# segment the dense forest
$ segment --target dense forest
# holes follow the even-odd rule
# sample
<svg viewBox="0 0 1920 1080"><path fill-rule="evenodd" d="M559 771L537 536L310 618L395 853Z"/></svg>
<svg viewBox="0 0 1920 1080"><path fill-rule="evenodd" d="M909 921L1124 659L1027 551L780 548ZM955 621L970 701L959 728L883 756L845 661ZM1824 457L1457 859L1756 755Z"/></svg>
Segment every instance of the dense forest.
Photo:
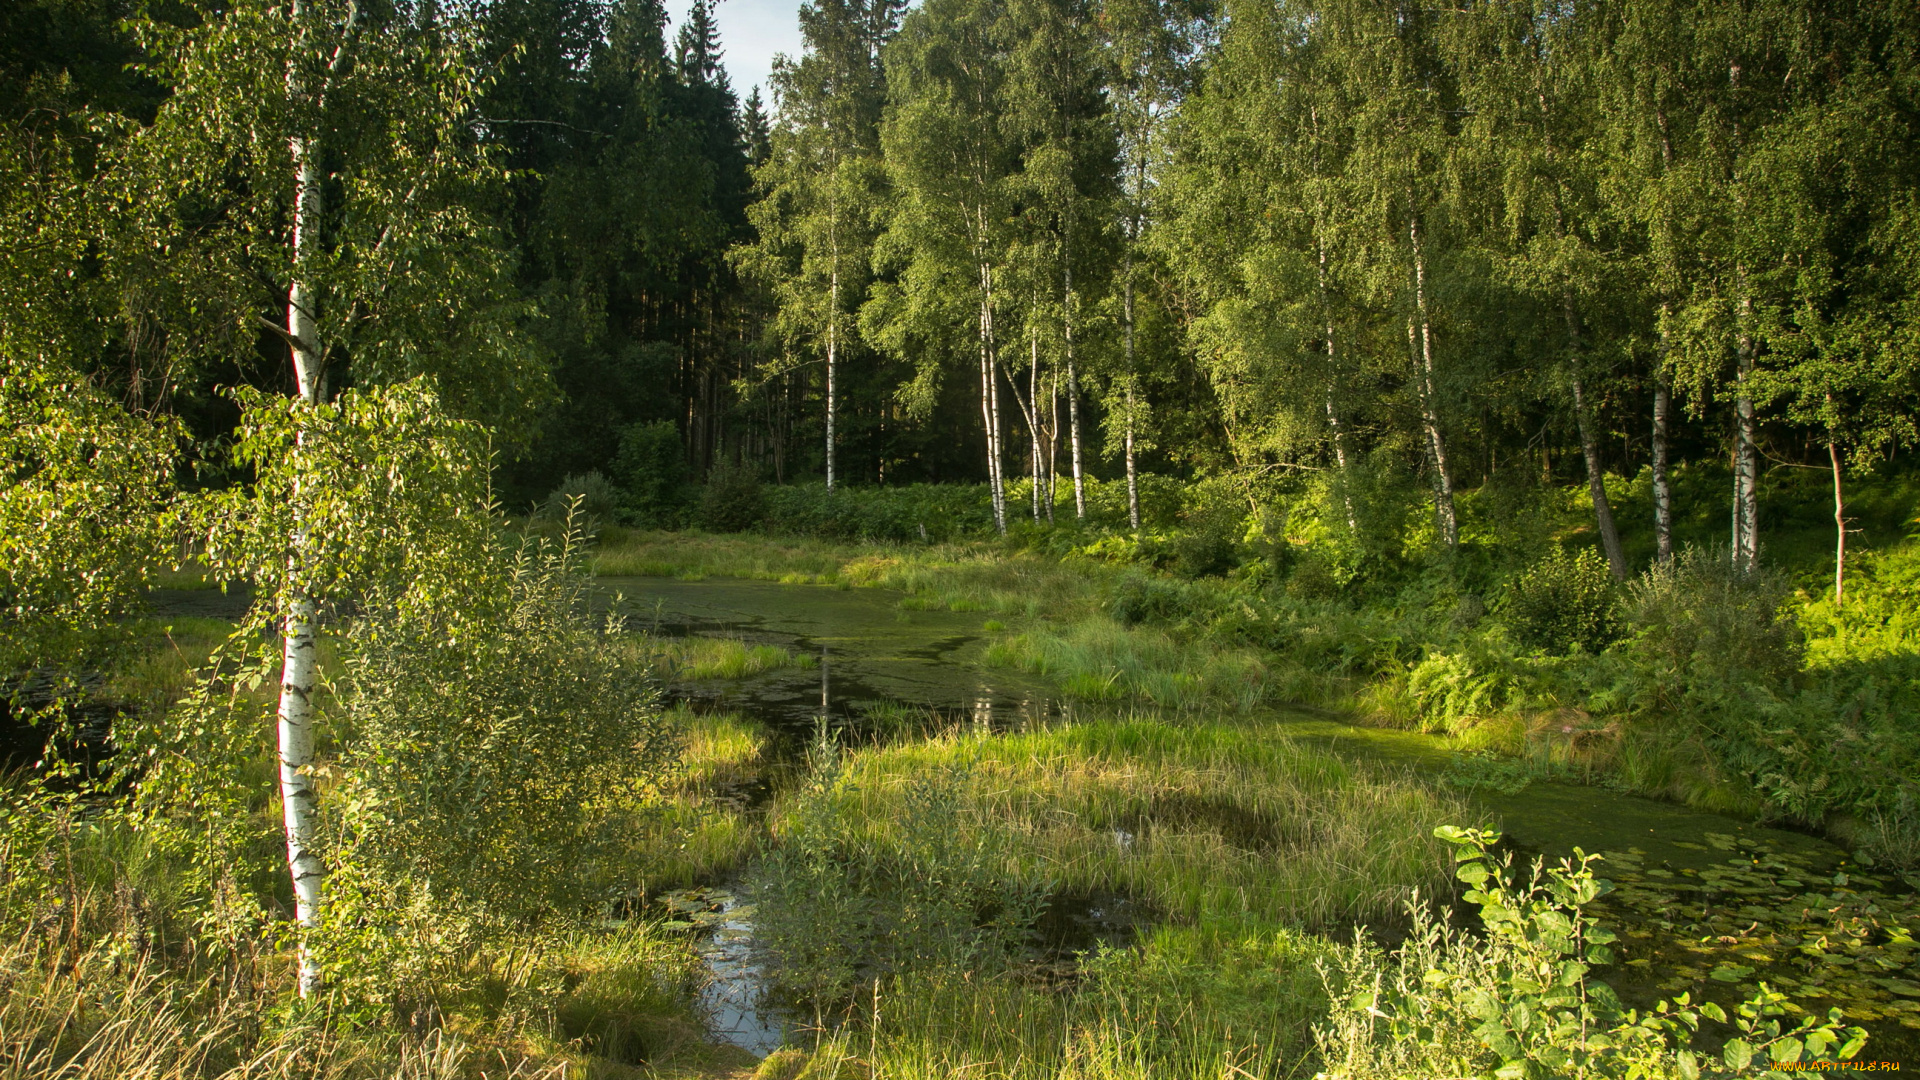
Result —
<svg viewBox="0 0 1920 1080"><path fill-rule="evenodd" d="M673 23L661 0L20 0L0 8L0 1077L1082 1078L1771 1076L1920 1047L1920 268L1920 8L1801 0L1491 0L1447 7L1358 0L808 0L766 87L733 86L712 0Z"/></svg>

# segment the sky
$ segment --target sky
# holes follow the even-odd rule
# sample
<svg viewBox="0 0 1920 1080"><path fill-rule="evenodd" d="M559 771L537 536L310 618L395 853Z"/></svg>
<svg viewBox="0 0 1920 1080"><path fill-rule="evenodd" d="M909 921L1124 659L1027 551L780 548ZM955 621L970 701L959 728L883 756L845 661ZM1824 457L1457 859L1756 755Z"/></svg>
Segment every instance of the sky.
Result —
<svg viewBox="0 0 1920 1080"><path fill-rule="evenodd" d="M771 91L767 84L774 54L783 52L796 57L802 49L797 17L799 0L720 0L715 13L722 46L722 63L739 98L743 101L754 86L761 87L762 97L771 112ZM669 39L670 43L691 6L690 0L670 0L668 7L672 20Z"/></svg>

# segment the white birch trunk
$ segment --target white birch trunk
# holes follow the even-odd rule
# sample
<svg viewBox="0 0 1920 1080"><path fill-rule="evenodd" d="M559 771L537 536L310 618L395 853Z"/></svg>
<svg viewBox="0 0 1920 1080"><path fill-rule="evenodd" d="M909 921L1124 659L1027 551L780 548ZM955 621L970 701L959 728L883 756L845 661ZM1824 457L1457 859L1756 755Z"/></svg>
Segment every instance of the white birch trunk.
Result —
<svg viewBox="0 0 1920 1080"><path fill-rule="evenodd" d="M826 387L825 418L825 474L827 492L832 493L835 483L835 431L837 356L837 335L839 286L836 249L834 264L830 272L830 306L827 330Z"/></svg>
<svg viewBox="0 0 1920 1080"><path fill-rule="evenodd" d="M283 615L283 667L277 712L278 775L287 857L301 935L297 989L303 998L315 995L322 979L309 937L320 923L325 872L315 846L316 795L311 778L313 759L313 697L317 679L316 604L307 589L307 524L298 517L305 494L297 489L292 497L296 515L289 543L288 588ZM303 134L290 138L289 147L295 182L292 246L293 274L288 293L287 329L300 401L309 410L322 402L324 375L315 310L316 298L304 277L318 248L323 193L317 146ZM304 95L296 68L288 69L289 96ZM296 26L304 14L304 5L296 2L293 13Z"/></svg>
<svg viewBox="0 0 1920 1080"><path fill-rule="evenodd" d="M1070 263L1063 266L1063 324L1069 415L1071 460L1077 521L1085 519L1086 511L1082 457L1082 443L1076 361L1074 352L1073 329L1074 295Z"/></svg>
<svg viewBox="0 0 1920 1080"><path fill-rule="evenodd" d="M1671 400L1671 377L1666 365L1668 331L1666 326L1667 306L1663 304L1661 319L1661 355L1655 381L1651 445L1652 495L1654 506L1656 542L1656 561L1663 564L1672 558L1672 507L1669 475L1668 446Z"/></svg>
<svg viewBox="0 0 1920 1080"><path fill-rule="evenodd" d="M1426 299L1424 252L1419 217L1414 215L1409 226L1412 247L1418 332L1417 354L1422 417L1436 473L1436 514L1442 540L1450 547L1457 547L1459 539L1453 496L1453 485L1443 437L1437 415L1431 328ZM1409 321L1410 346L1414 333L1414 323Z"/></svg>
<svg viewBox="0 0 1920 1080"><path fill-rule="evenodd" d="M983 261L979 266L981 289L979 324L983 419L986 429L990 490L997 531L1003 536L1007 533L1005 492L1003 480L997 393L997 359L995 355L993 330L991 268Z"/></svg>
<svg viewBox="0 0 1920 1080"><path fill-rule="evenodd" d="M1757 566L1757 471L1756 420L1751 385L1754 363L1755 342L1748 327L1751 316L1751 299L1743 294L1741 301L1742 326L1738 338L1738 368L1737 373L1734 520L1734 564L1745 571Z"/></svg>
<svg viewBox="0 0 1920 1080"><path fill-rule="evenodd" d="M1135 410L1134 313L1131 239L1126 255L1123 286L1124 341L1126 376L1124 388L1126 412L1123 435L1130 528L1136 531L1140 529L1140 516L1135 447Z"/></svg>

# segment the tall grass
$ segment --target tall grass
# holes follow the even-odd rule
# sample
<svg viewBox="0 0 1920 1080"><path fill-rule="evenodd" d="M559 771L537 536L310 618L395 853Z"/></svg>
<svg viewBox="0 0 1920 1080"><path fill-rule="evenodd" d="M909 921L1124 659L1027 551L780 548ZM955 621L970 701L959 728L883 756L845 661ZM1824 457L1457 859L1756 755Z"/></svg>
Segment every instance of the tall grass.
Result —
<svg viewBox="0 0 1920 1080"><path fill-rule="evenodd" d="M1249 710L1268 698L1272 679L1265 658L1246 648L1204 640L1183 640L1159 628L1130 628L1103 617L1093 617L1059 629L1045 627L1003 638L989 646L987 661L1053 677L1065 694L1084 700L1106 702L1142 701L1167 709L1190 710L1210 705Z"/></svg>
<svg viewBox="0 0 1920 1080"><path fill-rule="evenodd" d="M1177 922L1209 927L1259 925L1341 930L1355 922L1393 921L1410 889L1445 885L1449 863L1430 833L1433 825L1476 817L1461 801L1402 776L1372 771L1298 744L1268 726L1215 723L1174 724L1147 718L1087 722L992 738L960 735L860 751L826 797L862 841L883 848L903 845L901 804L912 778L946 773L959 779L963 829L1002 832L1011 837L1009 877L1041 875L1069 894L1118 893L1138 898ZM784 825L778 812L771 826L777 843Z"/></svg>
<svg viewBox="0 0 1920 1080"><path fill-rule="evenodd" d="M637 660L647 663L662 677L671 680L737 679L785 668L811 669L817 667L818 658L770 644L749 644L738 639L697 636L676 638L634 634L618 641L616 645Z"/></svg>
<svg viewBox="0 0 1920 1080"><path fill-rule="evenodd" d="M827 1038L806 1075L954 1076L1198 1080L1241 1075L1280 1077L1309 1072L1310 1030L1327 1008L1313 965L1330 947L1323 933L1348 931L1356 923L1397 926L1413 888L1444 892L1450 863L1430 834L1435 824L1474 816L1458 800L1400 776L1360 769L1296 744L1269 727L1142 718L1091 721L996 737L954 736L845 753L805 791L776 808L770 829L774 845L830 845L820 859L775 858L769 866L806 865L807 882L766 881L759 898L774 951L803 965L826 928L815 910L787 919L779 909L852 890L867 891L861 903L824 902L858 924L839 928L846 944L830 962L848 970L892 972L836 1001L856 1024ZM1135 943L1086 953L1062 983L993 948L919 956L893 947L862 946L859 929L922 924L939 916L918 893L920 879L987 897L981 875L1000 878L1012 903L1037 883L1069 917L1082 905L1128 905L1152 923ZM790 925L809 941L787 944L773 928Z"/></svg>

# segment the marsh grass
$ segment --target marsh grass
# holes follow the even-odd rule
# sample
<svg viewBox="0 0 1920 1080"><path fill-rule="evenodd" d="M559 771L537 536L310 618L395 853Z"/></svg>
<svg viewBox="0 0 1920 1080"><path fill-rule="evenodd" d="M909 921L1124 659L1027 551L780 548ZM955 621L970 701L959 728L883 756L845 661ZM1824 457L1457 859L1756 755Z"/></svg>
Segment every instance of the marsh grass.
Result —
<svg viewBox="0 0 1920 1080"><path fill-rule="evenodd" d="M945 773L963 778L961 829L1007 833L1010 877L1045 876L1060 893L1115 893L1139 899L1177 923L1207 927L1288 926L1339 931L1357 922L1394 921L1412 887L1445 885L1448 865L1429 833L1435 823L1476 818L1463 802L1408 778L1367 769L1301 746L1270 727L1139 718L1069 724L993 738L956 735L856 752L826 798L863 842L882 848L902 845L900 803L911 777ZM777 813L771 827L777 843L783 824Z"/></svg>
<svg viewBox="0 0 1920 1080"><path fill-rule="evenodd" d="M1311 1029L1327 1008L1312 964L1330 947L1323 935L1368 922L1392 936L1412 889L1445 892L1450 863L1430 835L1434 823L1474 817L1459 800L1402 776L1356 768L1257 725L1171 722L1158 716L1089 721L995 737L949 734L921 742L844 751L827 778L775 810L772 844L822 844L822 821L834 822L824 864L848 875L844 888L869 893L847 911L864 926L925 915L890 915L884 866L903 866L940 881L994 877L1015 897L1036 883L1060 905L1085 897L1125 898L1156 920L1134 943L1085 955L1064 984L1039 977L1015 954L973 950L962 964L889 952L864 961L858 940L833 962L884 975L836 1003L856 1025L828 1039L823 1052L890 1076L1167 1078L1293 1075L1306 1069ZM812 880L783 899L778 878L762 885L760 911L777 928L777 906L823 890ZM816 909L793 923L815 943L831 931ZM929 784L945 807L931 831L926 826Z"/></svg>
<svg viewBox="0 0 1920 1080"><path fill-rule="evenodd" d="M668 721L682 741L681 767L666 784L657 801L621 824L631 838L637 892L643 899L667 890L722 880L740 865L759 843L758 809L750 795L751 786L763 782L780 767L769 757L770 740L764 728L732 713L695 713L682 705L668 711Z"/></svg>
<svg viewBox="0 0 1920 1080"><path fill-rule="evenodd" d="M1049 676L1071 697L1097 702L1146 702L1165 709L1190 710L1213 705L1248 711L1269 697L1272 687L1269 665L1251 649L1202 640L1185 640L1158 628L1128 627L1100 615L1062 628L1044 627L1001 638L989 646L986 661Z"/></svg>
<svg viewBox="0 0 1920 1080"><path fill-rule="evenodd" d="M887 980L866 1000L860 1021L829 1035L811 1055L800 1054L783 1077L881 1076L903 1080L940 1080L959 1076L1017 1080L1228 1080L1240 1077L1282 1078L1310 1074L1308 1032L1326 1013L1311 966L1325 948L1313 940L1286 934L1207 948L1191 933L1167 929L1139 950L1109 951L1091 960L1081 984L1065 990L1039 987L1012 977L981 978L935 973Z"/></svg>
<svg viewBox="0 0 1920 1080"><path fill-rule="evenodd" d="M663 678L670 680L738 679L785 668L813 669L818 665L817 657L769 644L751 644L735 638L699 636L677 637L657 637L649 635L632 635L618 645L634 659L648 664Z"/></svg>

